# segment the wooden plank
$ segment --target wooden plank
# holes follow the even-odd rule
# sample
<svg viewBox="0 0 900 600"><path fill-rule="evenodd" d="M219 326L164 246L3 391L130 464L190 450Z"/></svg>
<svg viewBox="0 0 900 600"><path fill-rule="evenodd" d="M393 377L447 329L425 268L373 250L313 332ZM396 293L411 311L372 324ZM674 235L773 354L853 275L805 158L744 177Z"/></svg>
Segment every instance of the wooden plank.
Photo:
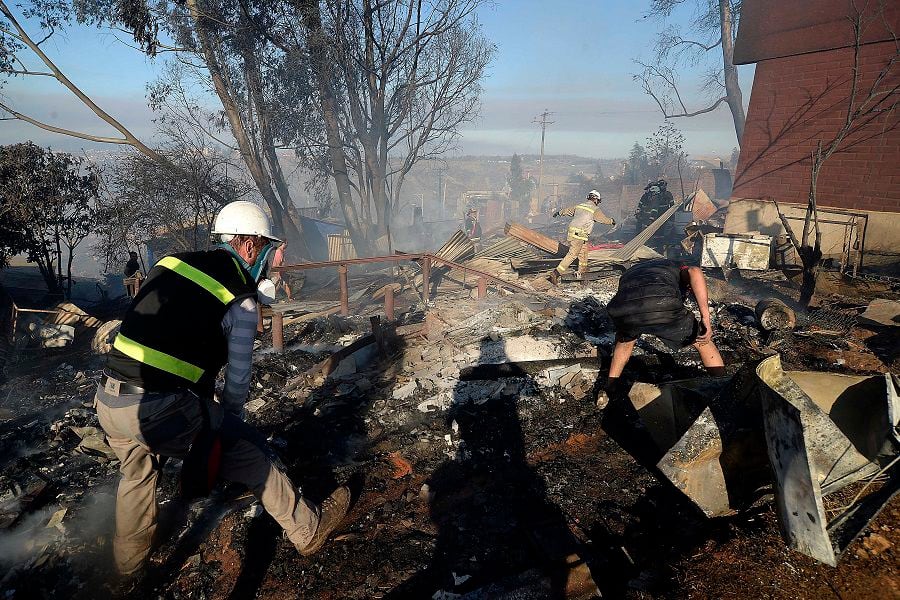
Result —
<svg viewBox="0 0 900 600"><path fill-rule="evenodd" d="M284 318L283 323L285 325L289 325L295 323L299 323L308 321L340 312L341 308L340 304L336 304L324 310L296 316Z"/></svg>
<svg viewBox="0 0 900 600"><path fill-rule="evenodd" d="M301 301L279 302L270 306L272 313L286 313L295 311L312 312L321 311L329 308L334 305L334 301L323 301L311 302L307 300L301 300Z"/></svg>
<svg viewBox="0 0 900 600"><path fill-rule="evenodd" d="M552 238L517 223L507 223L504 232L509 236L545 251L558 256L563 256L568 252L569 247Z"/></svg>

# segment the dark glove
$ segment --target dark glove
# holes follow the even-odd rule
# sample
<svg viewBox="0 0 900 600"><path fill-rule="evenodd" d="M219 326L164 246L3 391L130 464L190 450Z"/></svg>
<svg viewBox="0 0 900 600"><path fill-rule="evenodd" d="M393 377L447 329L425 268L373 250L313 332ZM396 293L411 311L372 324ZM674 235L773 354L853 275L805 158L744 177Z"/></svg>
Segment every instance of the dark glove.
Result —
<svg viewBox="0 0 900 600"><path fill-rule="evenodd" d="M187 455L183 460L180 478L180 495L186 501L199 497L205 497L209 495L216 483L221 465L222 453L222 441L218 431L210 429L204 425L193 442Z"/></svg>
<svg viewBox="0 0 900 600"><path fill-rule="evenodd" d="M556 211L551 215L555 218L559 217L560 213L559 211Z"/></svg>

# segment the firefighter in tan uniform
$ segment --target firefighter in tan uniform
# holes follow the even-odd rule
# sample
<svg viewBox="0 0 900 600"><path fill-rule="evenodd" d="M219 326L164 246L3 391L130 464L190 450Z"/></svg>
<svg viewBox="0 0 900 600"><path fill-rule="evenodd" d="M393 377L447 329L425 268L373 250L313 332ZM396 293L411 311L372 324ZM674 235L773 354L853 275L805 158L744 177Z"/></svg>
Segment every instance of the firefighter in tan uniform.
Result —
<svg viewBox="0 0 900 600"><path fill-rule="evenodd" d="M597 190L593 190L588 193L585 202L564 208L554 213L553 217L565 216L572 217L567 233L568 252L551 275L555 282L559 276L565 273L581 252L584 245L588 240L595 223L610 225L615 225L615 220L605 215L599 206L602 199L600 194Z"/></svg>
<svg viewBox="0 0 900 600"><path fill-rule="evenodd" d="M344 517L349 507L350 491L341 486L318 506L300 495L262 435L242 420L248 394L257 321L257 288L269 255L281 241L272 235L270 220L257 205L242 200L225 206L216 218L213 232L220 242L212 251L183 253L164 257L150 271L127 312L109 354L95 399L99 420L120 462L121 477L116 499L116 530L113 547L117 570L126 577L140 573L149 556L157 525L157 480L165 458L183 458L181 490L186 499L208 493L217 478L242 483L252 491L302 555L315 553ZM221 368L225 366L225 387L220 395L215 395L215 381Z"/></svg>

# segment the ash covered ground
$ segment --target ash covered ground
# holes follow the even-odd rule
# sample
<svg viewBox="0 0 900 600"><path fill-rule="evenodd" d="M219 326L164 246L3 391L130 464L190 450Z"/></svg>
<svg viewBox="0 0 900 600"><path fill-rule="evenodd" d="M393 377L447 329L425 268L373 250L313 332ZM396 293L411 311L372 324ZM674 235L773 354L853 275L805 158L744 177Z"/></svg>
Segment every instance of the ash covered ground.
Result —
<svg viewBox="0 0 900 600"><path fill-rule="evenodd" d="M265 433L304 493L318 500L338 482L349 482L355 493L351 512L333 541L312 558L301 558L251 496L238 486L221 486L210 498L184 506L177 498L178 461L167 462L160 490L160 539L146 578L128 592L129 597L196 598L610 598L900 598L900 503L895 497L832 569L787 548L780 536L774 507L763 492L758 502L734 517L709 519L668 482L659 479L613 439L627 417L595 406L593 388L613 343L612 327L602 308L616 288L616 276L595 280L588 290L569 285L540 294L472 298L469 290L441 291L427 308L407 296L400 326L325 378L315 369L330 353L370 333L374 306L353 317L326 316L285 328L285 354L270 352L270 334L261 335L247 419ZM0 587L5 598L102 598L116 595L111 553L117 462L105 448L91 402L103 366L82 335L72 348L26 355L6 369L8 380L0 389ZM710 280L716 341L732 374L744 363L778 351L786 368L862 374L899 371L897 328L860 325L856 318L872 296L897 298L891 288L864 289L820 299L820 307L792 333L769 335L757 327L752 309L759 296L797 296L784 278ZM690 349L670 356L656 341L642 340L624 375L631 381L660 382L704 375L698 359ZM492 374L492 365L523 360L537 361L515 373ZM846 502L853 489L828 501Z"/></svg>

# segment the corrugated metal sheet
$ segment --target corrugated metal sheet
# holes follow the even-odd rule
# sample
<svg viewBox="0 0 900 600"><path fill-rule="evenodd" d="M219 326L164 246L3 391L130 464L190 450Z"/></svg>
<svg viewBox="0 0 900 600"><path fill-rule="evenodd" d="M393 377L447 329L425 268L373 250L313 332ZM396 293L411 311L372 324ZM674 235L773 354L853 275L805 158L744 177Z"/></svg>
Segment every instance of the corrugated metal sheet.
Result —
<svg viewBox="0 0 900 600"><path fill-rule="evenodd" d="M451 237L434 255L441 257L454 262L461 262L469 259L475 257L475 247L471 240L461 231L456 231Z"/></svg>
<svg viewBox="0 0 900 600"><path fill-rule="evenodd" d="M483 249L476 254L476 258L506 259L513 258L523 259L538 258L538 255L525 246L519 241L513 238L508 237L504 237Z"/></svg>
<svg viewBox="0 0 900 600"><path fill-rule="evenodd" d="M342 260L346 259L357 258L356 252L349 235L341 234L327 234L328 254L328 260Z"/></svg>
<svg viewBox="0 0 900 600"><path fill-rule="evenodd" d="M77 306L69 302L63 302L58 304L50 310L58 311L50 314L45 321L49 324L64 325L74 325L80 323L88 327L96 327L103 323L98 319L93 317Z"/></svg>

